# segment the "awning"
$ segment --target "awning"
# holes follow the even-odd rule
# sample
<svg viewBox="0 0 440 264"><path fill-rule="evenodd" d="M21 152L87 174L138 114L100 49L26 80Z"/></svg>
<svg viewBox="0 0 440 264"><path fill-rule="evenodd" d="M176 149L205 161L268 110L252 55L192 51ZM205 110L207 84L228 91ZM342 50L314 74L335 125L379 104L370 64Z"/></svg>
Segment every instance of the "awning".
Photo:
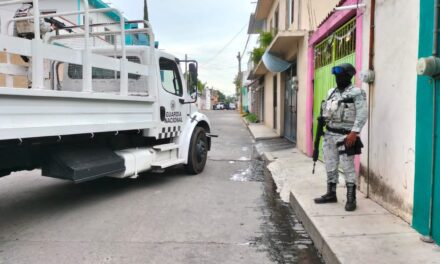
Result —
<svg viewBox="0 0 440 264"><path fill-rule="evenodd" d="M272 42L266 50L266 53L270 53L272 56L276 56L278 59L286 61L286 59L293 59L298 52L300 42L303 41L308 32L304 31L279 31ZM255 79L265 74L269 71L274 72L280 72L271 70L279 70L274 67L270 70L268 65L277 64L268 62L268 64L263 62L264 56L263 58L255 67L252 73L250 74L249 79ZM271 61L276 61L276 59L267 59Z"/></svg>
<svg viewBox="0 0 440 264"><path fill-rule="evenodd" d="M292 65L291 63L284 60L267 51L266 51L263 56L262 58L263 62L268 70L274 73L284 72L286 70Z"/></svg>

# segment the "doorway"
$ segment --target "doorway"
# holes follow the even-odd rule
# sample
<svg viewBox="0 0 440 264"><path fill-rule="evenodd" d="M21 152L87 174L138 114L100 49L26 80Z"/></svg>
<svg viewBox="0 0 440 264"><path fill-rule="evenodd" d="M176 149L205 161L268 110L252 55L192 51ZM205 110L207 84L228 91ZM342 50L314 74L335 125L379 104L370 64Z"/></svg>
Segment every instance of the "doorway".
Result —
<svg viewBox="0 0 440 264"><path fill-rule="evenodd" d="M297 139L297 102L298 82L296 70L296 65L295 64L285 72L285 89L284 112L284 137L290 141L295 143Z"/></svg>

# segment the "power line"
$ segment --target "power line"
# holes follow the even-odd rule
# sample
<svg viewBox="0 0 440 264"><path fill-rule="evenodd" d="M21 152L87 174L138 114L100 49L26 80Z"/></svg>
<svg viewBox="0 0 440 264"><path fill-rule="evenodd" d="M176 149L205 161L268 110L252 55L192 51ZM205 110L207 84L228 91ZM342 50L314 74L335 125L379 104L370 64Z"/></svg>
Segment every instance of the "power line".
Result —
<svg viewBox="0 0 440 264"><path fill-rule="evenodd" d="M228 42L213 56L210 59L206 60L206 64L204 64L205 66L211 64L213 60L226 50L233 42L242 32L246 27L247 23L246 23L234 37Z"/></svg>
<svg viewBox="0 0 440 264"><path fill-rule="evenodd" d="M256 21L255 15L254 14L254 19L252 20L252 24L250 26L250 32L248 32L248 33L248 37L244 48L242 53L242 57L245 53L247 49L251 36L251 34L249 34L249 33L253 33L254 29L254 28Z"/></svg>
<svg viewBox="0 0 440 264"><path fill-rule="evenodd" d="M250 39L251 35L249 34L248 33L248 37L244 48L242 54L244 55L247 49Z"/></svg>

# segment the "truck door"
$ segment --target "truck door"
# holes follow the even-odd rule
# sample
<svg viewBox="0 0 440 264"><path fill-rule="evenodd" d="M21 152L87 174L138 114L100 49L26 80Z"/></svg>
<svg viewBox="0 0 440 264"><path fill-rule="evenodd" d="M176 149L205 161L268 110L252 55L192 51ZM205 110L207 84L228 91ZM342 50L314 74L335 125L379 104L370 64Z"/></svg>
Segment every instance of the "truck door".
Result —
<svg viewBox="0 0 440 264"><path fill-rule="evenodd" d="M162 86L160 93L160 112L162 124L161 131L159 134L159 139L173 138L180 135L182 129L183 121L186 116L184 112L184 105L178 101L184 97L184 88L180 70L176 61L162 56L159 60L160 72L160 79Z"/></svg>

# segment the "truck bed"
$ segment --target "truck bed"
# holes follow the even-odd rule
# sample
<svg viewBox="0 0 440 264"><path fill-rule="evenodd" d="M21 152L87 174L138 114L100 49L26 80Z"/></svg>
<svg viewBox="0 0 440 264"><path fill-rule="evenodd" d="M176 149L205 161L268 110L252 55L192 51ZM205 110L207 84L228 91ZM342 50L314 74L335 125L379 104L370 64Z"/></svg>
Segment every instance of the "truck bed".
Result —
<svg viewBox="0 0 440 264"><path fill-rule="evenodd" d="M23 89L0 87L0 140L5 140L68 135L117 131L150 129L155 126L154 111L154 100L149 97L133 96L127 96L99 93L83 93L62 91Z"/></svg>

